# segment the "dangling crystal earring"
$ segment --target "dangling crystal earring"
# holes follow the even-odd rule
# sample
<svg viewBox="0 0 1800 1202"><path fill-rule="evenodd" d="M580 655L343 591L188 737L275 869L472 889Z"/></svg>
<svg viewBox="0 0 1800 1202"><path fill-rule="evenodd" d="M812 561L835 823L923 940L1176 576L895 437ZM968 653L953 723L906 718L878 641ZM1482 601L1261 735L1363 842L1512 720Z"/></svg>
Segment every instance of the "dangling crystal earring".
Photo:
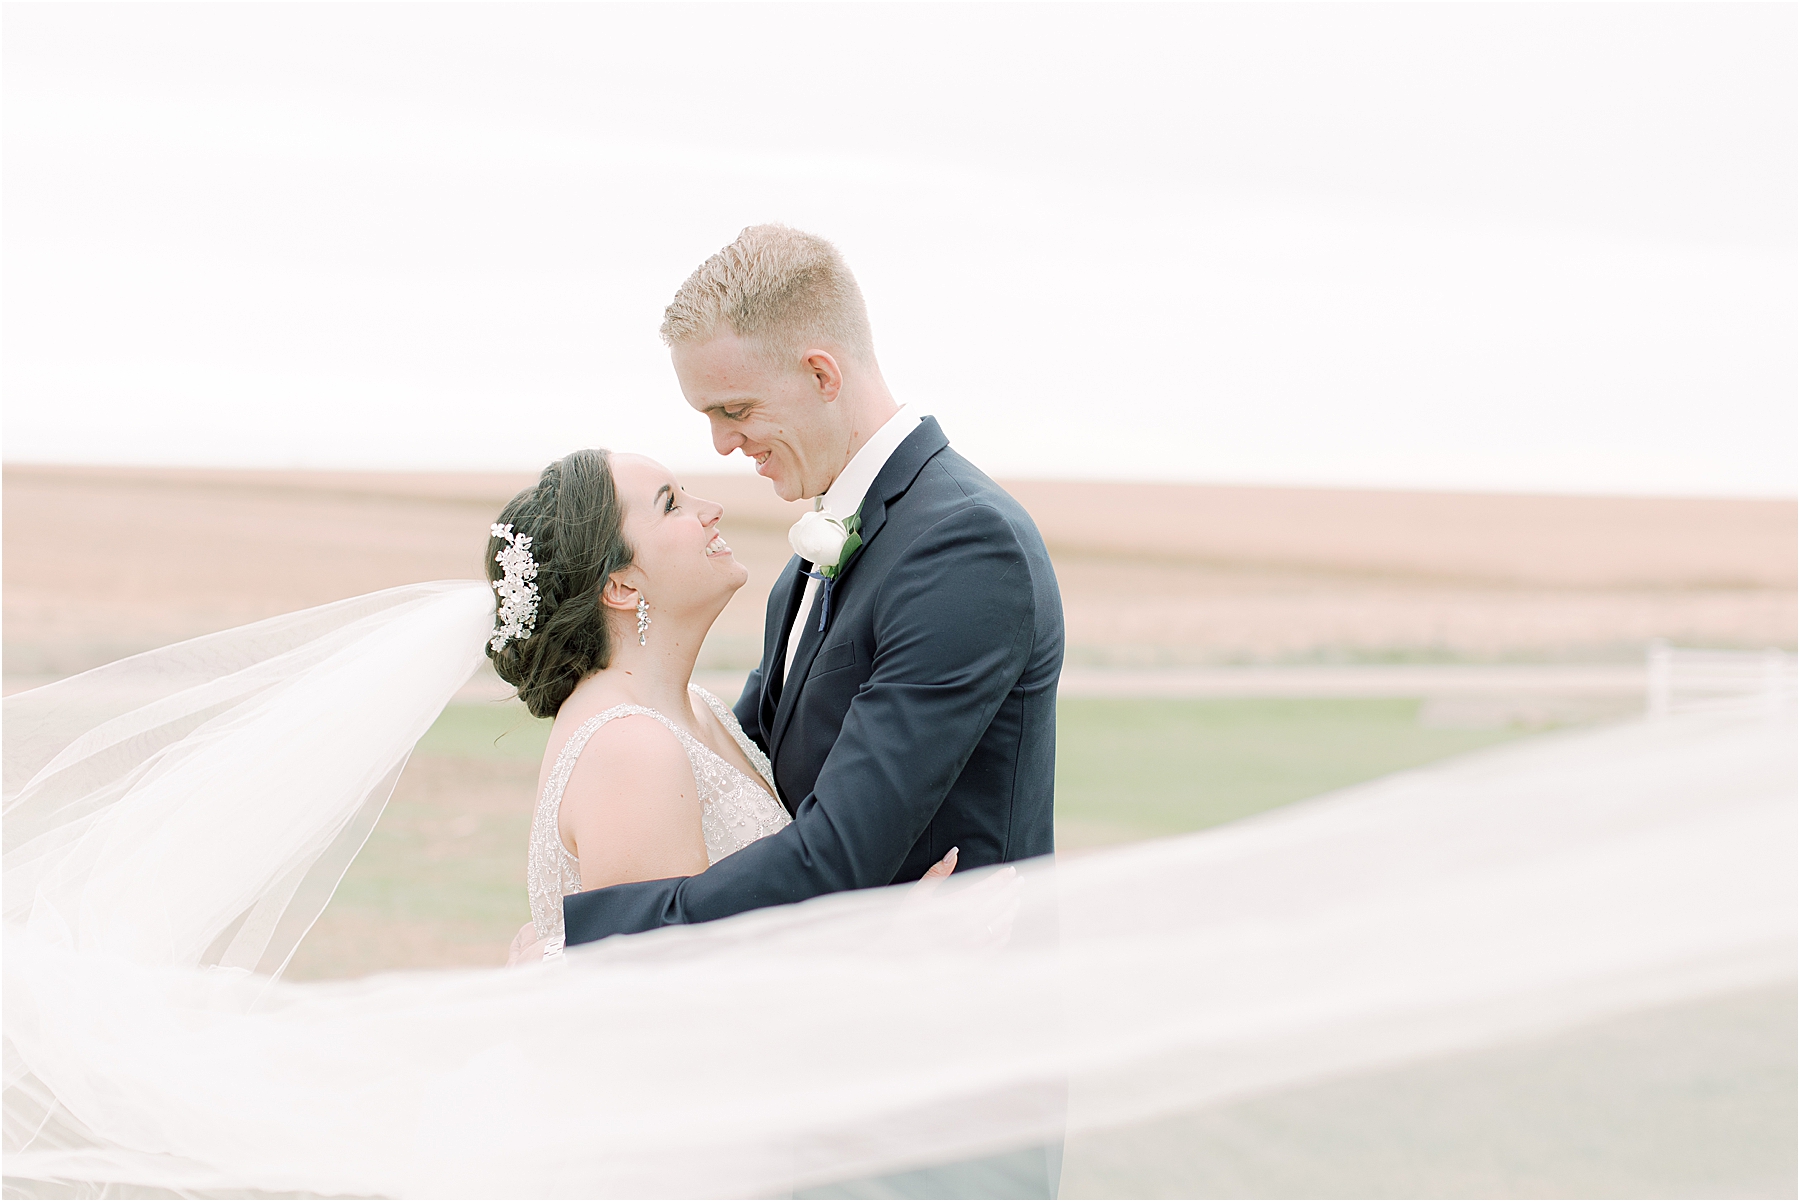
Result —
<svg viewBox="0 0 1800 1202"><path fill-rule="evenodd" d="M652 621L649 615L647 602L640 596L637 601L637 617L640 646L647 646L647 630Z"/></svg>

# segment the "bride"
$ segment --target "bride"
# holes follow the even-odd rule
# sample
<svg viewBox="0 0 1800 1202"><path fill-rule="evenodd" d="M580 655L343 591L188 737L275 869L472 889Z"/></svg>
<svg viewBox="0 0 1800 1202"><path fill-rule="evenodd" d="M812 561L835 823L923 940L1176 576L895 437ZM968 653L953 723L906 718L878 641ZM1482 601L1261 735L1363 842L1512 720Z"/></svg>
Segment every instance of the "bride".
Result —
<svg viewBox="0 0 1800 1202"><path fill-rule="evenodd" d="M792 821L777 797L768 759L721 700L689 680L707 631L748 575L718 530L723 507L688 494L667 469L647 458L592 449L574 452L546 468L537 484L509 501L492 530L487 574L500 596L499 628L488 643L488 658L536 718L555 718L541 770L529 847L528 876L532 918L514 941L509 963L562 951L562 896L607 885L691 875ZM957 861L953 850L927 876L947 876Z"/></svg>
<svg viewBox="0 0 1800 1202"><path fill-rule="evenodd" d="M750 1196L936 1166L915 1193L979 1193L1000 1187L966 1175L998 1154L1067 1138L1064 1188L1098 1194L1196 1194L1223 1160L1194 1157L1195 1133L1227 1131L1242 1175L1209 1178L1227 1194L1280 1187L1290 1163L1314 1157L1313 1193L1384 1192L1338 1173L1354 1142L1442 1161L1448 1176L1384 1180L1387 1189L1444 1194L1492 1158L1422 1145L1390 1084L1410 1066L1446 1066L1498 1099L1561 1096L1571 1055L1605 1070L1658 1061L1667 1028L1632 1016L1705 1013L1711 999L1790 999L1794 975L1794 727L1790 710L1705 712L1526 741L1198 834L1021 867L1003 906L982 885L867 889L589 944L516 971L446 970L294 985L279 976L371 829L411 749L487 653L536 714L556 714L530 847L534 936L554 944L560 895L576 886L696 872L785 822L762 759L724 708L687 681L704 632L744 577L717 534L719 514L646 459L579 451L506 507L489 543L490 580L410 585L192 640L4 699L4 1137L8 1196ZM1563 1154L1485 1192L1655 1193L1601 1107L1550 1110Z"/></svg>

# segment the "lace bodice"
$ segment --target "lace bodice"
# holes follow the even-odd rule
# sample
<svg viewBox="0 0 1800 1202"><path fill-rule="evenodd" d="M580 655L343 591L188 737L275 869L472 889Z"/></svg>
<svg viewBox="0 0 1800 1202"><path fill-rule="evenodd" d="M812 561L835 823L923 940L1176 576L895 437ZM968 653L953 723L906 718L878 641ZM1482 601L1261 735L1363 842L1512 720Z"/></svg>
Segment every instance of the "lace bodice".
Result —
<svg viewBox="0 0 1800 1202"><path fill-rule="evenodd" d="M651 716L672 731L686 751L698 786L704 843L710 864L787 825L792 820L783 806L771 795L774 786L769 760L744 733L734 715L715 695L692 684L689 690L707 703L769 788L765 789L660 711L637 705L618 705L588 719L567 739L553 766L535 810L528 850L528 889L533 923L550 956L561 950L564 930L561 898L582 888L578 861L562 842L557 824L562 796L582 750L597 730L615 718L631 715Z"/></svg>

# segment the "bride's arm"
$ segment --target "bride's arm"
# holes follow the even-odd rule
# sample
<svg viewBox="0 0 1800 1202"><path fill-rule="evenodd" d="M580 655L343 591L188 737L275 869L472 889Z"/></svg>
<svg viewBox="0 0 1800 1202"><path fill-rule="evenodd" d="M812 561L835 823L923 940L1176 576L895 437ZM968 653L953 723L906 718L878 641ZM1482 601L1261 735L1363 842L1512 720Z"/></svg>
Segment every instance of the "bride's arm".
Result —
<svg viewBox="0 0 1800 1202"><path fill-rule="evenodd" d="M558 826L578 855L583 890L630 882L696 875L708 867L697 787L688 757L673 733L653 718L635 715L613 719L596 732L580 757L564 791Z"/></svg>

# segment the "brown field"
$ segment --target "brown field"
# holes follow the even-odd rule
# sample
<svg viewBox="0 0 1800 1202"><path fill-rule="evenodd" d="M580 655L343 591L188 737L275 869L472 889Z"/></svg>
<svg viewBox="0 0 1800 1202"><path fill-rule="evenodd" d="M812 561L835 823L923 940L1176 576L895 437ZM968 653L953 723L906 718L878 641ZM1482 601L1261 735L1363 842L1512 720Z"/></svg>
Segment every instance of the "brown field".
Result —
<svg viewBox="0 0 1800 1202"><path fill-rule="evenodd" d="M1129 666L1287 661L1567 661L1635 658L1648 638L1713 646L1794 646L1796 615L1796 505L1791 501L1551 497L1017 481L1007 485L1032 513L1052 549L1064 595L1072 665ZM530 476L230 471L10 465L4 471L4 672L11 688L68 674L153 646L366 591L420 580L478 576L486 523ZM796 512L753 476L693 477L688 486L727 505L724 531L752 576L707 641L702 667L748 667L758 657L765 593L788 555L784 532Z"/></svg>

